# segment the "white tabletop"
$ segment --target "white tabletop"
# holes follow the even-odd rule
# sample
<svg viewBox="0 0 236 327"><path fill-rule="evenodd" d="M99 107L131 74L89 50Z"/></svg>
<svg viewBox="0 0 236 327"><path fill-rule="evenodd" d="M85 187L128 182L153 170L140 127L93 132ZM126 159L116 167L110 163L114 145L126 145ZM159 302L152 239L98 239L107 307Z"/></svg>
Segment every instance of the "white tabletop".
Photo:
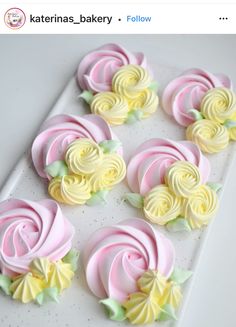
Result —
<svg viewBox="0 0 236 327"><path fill-rule="evenodd" d="M222 72L231 76L236 85L236 36L201 35L177 36L147 36L103 36L80 36L58 35L6 36L0 35L0 42L0 85L2 90L0 100L0 135L1 165L0 184L1 186L14 165L31 143L38 128L65 85L75 71L79 60L83 54L107 42L114 42L119 43L134 51L143 51L147 56L150 62L156 62L184 68L201 67L213 72ZM214 225L204 254L201 260L198 273L183 322L182 327L211 327L234 326L236 322L234 315L236 284L235 274L236 268L236 224L234 204L236 177L236 169L232 169L231 174L222 198L220 211ZM6 324L1 322L1 327L9 326L14 327L18 325L16 321L10 321ZM34 327L40 326L40 321L34 321ZM0 322L4 313L0 311Z"/></svg>

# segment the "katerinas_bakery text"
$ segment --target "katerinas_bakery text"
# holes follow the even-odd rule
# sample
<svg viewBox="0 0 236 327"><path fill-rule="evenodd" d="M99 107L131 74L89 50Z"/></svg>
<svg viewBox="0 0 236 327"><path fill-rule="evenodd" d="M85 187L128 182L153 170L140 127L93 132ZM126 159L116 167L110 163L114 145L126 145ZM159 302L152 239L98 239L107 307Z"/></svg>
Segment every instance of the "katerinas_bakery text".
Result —
<svg viewBox="0 0 236 327"><path fill-rule="evenodd" d="M80 14L77 18L73 16L60 16L56 14L51 16L41 15L33 15L31 13L29 18L30 23L71 23L75 24L92 23L100 23L107 24L109 25L112 21L113 17L111 16L101 16L92 14L90 15L86 15Z"/></svg>

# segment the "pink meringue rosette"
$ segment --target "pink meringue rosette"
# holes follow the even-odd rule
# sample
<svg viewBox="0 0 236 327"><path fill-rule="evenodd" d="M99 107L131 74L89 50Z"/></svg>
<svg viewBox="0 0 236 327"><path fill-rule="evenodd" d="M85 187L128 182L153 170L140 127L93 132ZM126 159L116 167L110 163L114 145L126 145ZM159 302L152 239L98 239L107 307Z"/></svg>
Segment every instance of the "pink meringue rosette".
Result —
<svg viewBox="0 0 236 327"><path fill-rule="evenodd" d="M0 290L13 299L20 301L25 304L33 301L38 304L41 305L49 301L59 302L59 296L62 291L70 286L72 279L77 268L78 252L72 248L72 239L75 232L74 228L63 214L59 206L55 201L46 199L38 202L20 199L11 199L0 202Z"/></svg>
<svg viewBox="0 0 236 327"><path fill-rule="evenodd" d="M137 218L132 218L121 222L111 227L104 227L95 232L89 239L84 249L83 256L87 282L90 289L94 295L100 298L110 298L121 303L126 300L130 294L138 291L137 281L144 272L148 270L158 270L161 274L167 278L171 275L174 267L175 253L173 245L167 238L152 227L149 223Z"/></svg>
<svg viewBox="0 0 236 327"><path fill-rule="evenodd" d="M0 269L3 274L11 277L29 272L29 268L30 264L34 259L42 257L47 257L52 261L56 261L63 258L69 251L72 246L72 239L74 235L74 228L64 215L56 202L52 200L44 200L37 202L27 200L13 199L0 202Z"/></svg>
<svg viewBox="0 0 236 327"><path fill-rule="evenodd" d="M175 119L177 123L183 126L187 126L193 123L194 119L188 111L194 109L199 111L201 102L204 96L209 89L220 87L224 87L232 89L232 83L230 79L226 76L222 74L213 74L204 70L195 68L186 71L178 77L173 80L168 84L164 90L162 97L162 103L163 107L167 114L171 116Z"/></svg>
<svg viewBox="0 0 236 327"><path fill-rule="evenodd" d="M161 184L164 184L164 177L168 168L176 161L187 161L195 165L199 168L202 178L203 183L207 182L210 174L210 165L209 161L201 152L198 146L189 141L178 141L178 142L167 139L160 139L152 139L145 142L136 149L127 166L127 178L128 184L131 190L142 195L146 194L154 187Z"/></svg>
<svg viewBox="0 0 236 327"><path fill-rule="evenodd" d="M79 65L77 73L77 79L78 83L82 90L87 90L93 93L97 93L102 92L111 91L111 87L112 79L117 70L123 66L129 64L142 66L144 69L148 69L147 62L145 56L141 53L133 53L121 46L116 44L106 44L91 52L86 55L82 60Z"/></svg>
<svg viewBox="0 0 236 327"><path fill-rule="evenodd" d="M41 177L50 179L50 178L45 171L45 167L58 160L64 160L65 153L68 146L70 144L74 141L82 138L86 138L94 140L97 143L108 140L118 140L118 139L109 126L102 118L96 115L90 114L80 117L80 116L61 114L62 115L57 115L47 120L40 129L39 133L35 139L32 146L32 157L33 163L37 172ZM123 155L122 147L120 147L117 152L118 154Z"/></svg>

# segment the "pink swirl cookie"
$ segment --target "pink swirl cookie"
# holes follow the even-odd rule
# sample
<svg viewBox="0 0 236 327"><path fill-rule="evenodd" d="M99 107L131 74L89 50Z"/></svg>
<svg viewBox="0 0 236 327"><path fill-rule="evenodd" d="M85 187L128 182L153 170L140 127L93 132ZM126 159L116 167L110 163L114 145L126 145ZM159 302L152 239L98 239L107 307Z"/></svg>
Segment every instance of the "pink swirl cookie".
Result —
<svg viewBox="0 0 236 327"><path fill-rule="evenodd" d="M79 86L84 90L89 90L94 93L109 91L111 91L111 85L112 79L117 70L123 66L131 64L135 65L139 65L146 69L148 68L145 56L141 53L132 53L127 50L121 46L116 44L107 44L87 54L82 60L79 65L77 73L77 78Z"/></svg>
<svg viewBox="0 0 236 327"><path fill-rule="evenodd" d="M77 139L84 138L88 138L93 140L98 143L99 143L105 140L119 140L112 131L107 123L99 116L91 114L81 117L73 115L60 114L62 115L57 115L47 120L42 126L37 137L35 139L32 146L32 159L36 170L39 175L44 178L49 178L45 172L45 167L55 161L64 159L66 149L68 148L68 145ZM122 148L119 148L117 153L122 154Z"/></svg>
<svg viewBox="0 0 236 327"><path fill-rule="evenodd" d="M18 274L28 273L30 264L35 258L46 257L53 261L59 260L65 256L72 247L72 240L74 233L74 228L62 213L60 208L56 202L51 200L43 200L38 202L16 199L11 199L0 203L0 269L3 275L14 276Z"/></svg>
<svg viewBox="0 0 236 327"><path fill-rule="evenodd" d="M222 74L213 74L201 69L191 69L186 71L181 75L170 82L166 87L163 93L162 97L162 101L163 107L167 114L173 117L180 125L187 126L195 121L188 112L190 109L194 109L199 110L201 101L203 97L209 89L220 87L224 87L232 89L232 83L230 79L226 76Z"/></svg>
<svg viewBox="0 0 236 327"><path fill-rule="evenodd" d="M202 182L205 183L208 179L210 172L210 164L208 160L201 152L197 145L189 141L181 141L177 142L167 139L152 139L145 142L137 148L127 167L127 178L130 189L134 192L144 195L154 187L164 183L164 176L168 167L176 161L187 161L196 165L200 170L202 177Z"/></svg>
<svg viewBox="0 0 236 327"><path fill-rule="evenodd" d="M137 280L147 269L156 270L168 278L171 274L173 269L175 258L175 252L172 243L163 235L157 231L148 223L141 219L133 218L121 222L116 225L109 227L104 227L94 233L87 243L83 253L87 282L90 289L97 297L102 298L108 297L116 300L122 302L127 299L129 294L137 291Z"/></svg>

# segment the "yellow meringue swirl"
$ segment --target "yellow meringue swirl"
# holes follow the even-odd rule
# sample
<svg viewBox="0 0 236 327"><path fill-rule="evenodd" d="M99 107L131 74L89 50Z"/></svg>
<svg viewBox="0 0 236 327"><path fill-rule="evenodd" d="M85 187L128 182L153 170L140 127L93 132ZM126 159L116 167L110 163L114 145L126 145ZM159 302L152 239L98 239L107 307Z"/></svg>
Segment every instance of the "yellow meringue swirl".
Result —
<svg viewBox="0 0 236 327"><path fill-rule="evenodd" d="M64 289L69 287L71 283L71 281L74 275L74 273L70 264L62 262L61 260L58 261L52 264L50 273L49 278L48 287L54 287L59 288L57 289L61 291Z"/></svg>
<svg viewBox="0 0 236 327"><path fill-rule="evenodd" d="M141 293L143 292L139 292L135 293L132 293L129 298L126 302L122 304L123 306L126 310L126 316L132 324L144 324L153 323L158 317L161 312L161 309L158 303L158 299L151 293L152 294Z"/></svg>
<svg viewBox="0 0 236 327"><path fill-rule="evenodd" d="M211 120L215 121L219 123L223 123L233 115L236 111L236 96L234 92L229 89L225 88L213 88L208 91L203 98L201 104L200 109L201 107L201 111L205 118Z"/></svg>
<svg viewBox="0 0 236 327"><path fill-rule="evenodd" d="M107 190L111 189L113 186L121 182L124 178L126 174L126 165L123 159L120 155L111 153L113 154L108 154L104 155L104 158L102 163L92 175L91 174L90 181L91 187L93 192L95 192L106 189Z"/></svg>
<svg viewBox="0 0 236 327"><path fill-rule="evenodd" d="M85 176L79 175L64 175L66 176L53 178L50 182L48 187L48 191L52 198L59 202L66 204L72 205L79 204L84 204L91 196L91 189L90 184L88 180Z"/></svg>
<svg viewBox="0 0 236 327"><path fill-rule="evenodd" d="M42 258L37 258L32 261L30 265L30 269L34 276L41 279L45 279L47 283L48 279L48 275L50 271L51 267L51 263L47 257L40 257Z"/></svg>
<svg viewBox="0 0 236 327"><path fill-rule="evenodd" d="M10 291L13 293L12 298L20 301L24 303L28 303L34 300L37 296L43 290L44 286L43 282L40 279L33 277L32 273L28 273L23 275L19 275L13 282L10 287Z"/></svg>
<svg viewBox="0 0 236 327"><path fill-rule="evenodd" d="M186 134L187 139L193 142L199 146L202 151L209 153L215 153L220 151L227 147L229 140L229 135L228 131L226 127L217 122L206 119L202 119L195 122L187 127Z"/></svg>
<svg viewBox="0 0 236 327"><path fill-rule="evenodd" d="M153 295L157 297L157 298L162 296L166 287L167 283L167 279L163 276L157 271L153 270L148 270L143 273L143 275L139 278L137 283L140 290L148 294L153 293Z"/></svg>
<svg viewBox="0 0 236 327"><path fill-rule="evenodd" d="M172 281L168 283L163 294L163 295L158 303L162 306L166 304L170 304L172 307L177 308L179 305L181 301L183 296L182 297L181 287Z"/></svg>
<svg viewBox="0 0 236 327"><path fill-rule="evenodd" d="M219 205L219 201L216 192L206 185L200 185L196 192L192 194L189 198L184 200L183 205L183 215L187 220L191 228L194 229L199 228L205 225L208 225L209 222L216 213L218 209Z"/></svg>
<svg viewBox="0 0 236 327"><path fill-rule="evenodd" d="M157 95L154 91L147 89L145 89L137 94L134 98L129 101L129 107L130 111L133 110L137 110L137 109L141 110L143 114L142 118L147 118L156 111L159 103L159 99Z"/></svg>
<svg viewBox="0 0 236 327"><path fill-rule="evenodd" d="M152 222L160 225L164 225L168 222L176 218L180 215L181 211L182 200L174 195L166 185L159 185L154 188L145 196L144 201L144 213L146 218Z"/></svg>
<svg viewBox="0 0 236 327"><path fill-rule="evenodd" d="M189 196L200 186L201 182L201 176L198 167L191 163L186 161L177 161L172 165L170 166L166 173L165 178L166 183L169 187L172 192L177 196L183 197L187 197Z"/></svg>
<svg viewBox="0 0 236 327"><path fill-rule="evenodd" d="M136 97L137 93L139 93L145 89L149 87L152 81L151 77L147 71L143 68L141 66L135 65L125 65L116 72L112 80L112 88L113 92L117 93L124 96L129 99L132 99Z"/></svg>
<svg viewBox="0 0 236 327"><path fill-rule="evenodd" d="M91 105L91 109L92 113L99 115L110 124L113 125L120 125L124 123L126 121L129 110L128 103L125 97L119 94L118 94L111 92L103 92L95 95L92 101Z"/></svg>
<svg viewBox="0 0 236 327"><path fill-rule="evenodd" d="M70 170L75 174L90 174L94 172L101 163L103 158L103 151L96 142L90 139L84 138L75 141L71 143L67 149L65 156L65 160Z"/></svg>

